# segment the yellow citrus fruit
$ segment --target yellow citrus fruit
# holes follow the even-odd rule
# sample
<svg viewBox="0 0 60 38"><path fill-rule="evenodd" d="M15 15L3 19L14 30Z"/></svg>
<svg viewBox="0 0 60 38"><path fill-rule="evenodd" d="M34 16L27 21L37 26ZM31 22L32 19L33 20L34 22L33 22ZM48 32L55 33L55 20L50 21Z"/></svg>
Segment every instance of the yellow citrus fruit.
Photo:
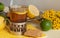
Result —
<svg viewBox="0 0 60 38"><path fill-rule="evenodd" d="M14 12L17 14L26 14L28 12L26 11L22 12Z"/></svg>
<svg viewBox="0 0 60 38"><path fill-rule="evenodd" d="M4 17L0 16L0 24L3 23L4 19Z"/></svg>
<svg viewBox="0 0 60 38"><path fill-rule="evenodd" d="M29 5L28 8L28 14L27 14L29 18L33 18L37 16L39 16L39 10L33 5Z"/></svg>
<svg viewBox="0 0 60 38"><path fill-rule="evenodd" d="M0 16L0 30L2 30L5 26L6 25L4 19L4 17Z"/></svg>
<svg viewBox="0 0 60 38"><path fill-rule="evenodd" d="M6 25L4 21L1 25L0 23L0 30L4 29Z"/></svg>

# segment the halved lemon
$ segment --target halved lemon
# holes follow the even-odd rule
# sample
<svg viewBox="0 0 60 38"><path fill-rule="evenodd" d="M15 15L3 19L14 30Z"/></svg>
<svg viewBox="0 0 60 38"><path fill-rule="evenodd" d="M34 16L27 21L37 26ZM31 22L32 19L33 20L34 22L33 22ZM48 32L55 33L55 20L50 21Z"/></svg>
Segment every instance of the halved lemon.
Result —
<svg viewBox="0 0 60 38"><path fill-rule="evenodd" d="M29 11L27 15L28 15L29 18L33 18L37 16L39 16L39 10L33 5L29 5L28 7L28 11Z"/></svg>

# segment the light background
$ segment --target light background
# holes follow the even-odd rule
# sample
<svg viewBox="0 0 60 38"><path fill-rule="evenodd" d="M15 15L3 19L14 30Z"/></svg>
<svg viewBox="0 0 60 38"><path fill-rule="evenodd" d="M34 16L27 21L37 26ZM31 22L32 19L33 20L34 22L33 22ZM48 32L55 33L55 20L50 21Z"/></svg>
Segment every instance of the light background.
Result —
<svg viewBox="0 0 60 38"><path fill-rule="evenodd" d="M51 9L52 8L56 10L60 10L60 0L14 0L16 5L17 4L19 3L20 4L30 5L28 4L33 4L37 6L39 10L44 10ZM0 2L2 2L7 6L9 6L10 0L0 0ZM16 3L16 1L17 1L17 2Z"/></svg>

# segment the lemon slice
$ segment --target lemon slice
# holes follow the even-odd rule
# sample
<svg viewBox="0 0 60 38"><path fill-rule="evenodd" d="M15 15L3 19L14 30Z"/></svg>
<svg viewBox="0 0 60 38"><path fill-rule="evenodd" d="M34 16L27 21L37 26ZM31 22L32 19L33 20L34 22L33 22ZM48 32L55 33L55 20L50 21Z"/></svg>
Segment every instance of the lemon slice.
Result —
<svg viewBox="0 0 60 38"><path fill-rule="evenodd" d="M26 14L28 12L26 11L22 12L14 12L17 14Z"/></svg>
<svg viewBox="0 0 60 38"><path fill-rule="evenodd" d="M28 9L29 13L28 11L28 17L33 18L37 16L39 16L39 10L33 5L29 5Z"/></svg>

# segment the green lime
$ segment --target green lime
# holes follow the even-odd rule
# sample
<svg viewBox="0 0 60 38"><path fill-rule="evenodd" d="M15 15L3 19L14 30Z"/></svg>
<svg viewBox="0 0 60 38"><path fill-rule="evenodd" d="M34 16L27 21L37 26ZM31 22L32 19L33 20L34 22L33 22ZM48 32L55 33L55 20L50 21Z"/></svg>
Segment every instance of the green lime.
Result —
<svg viewBox="0 0 60 38"><path fill-rule="evenodd" d="M0 2L0 12L4 10L4 4Z"/></svg>
<svg viewBox="0 0 60 38"><path fill-rule="evenodd" d="M45 19L41 21L43 22L40 23L40 25L43 31L47 31L51 29L52 27L52 22L49 20Z"/></svg>

